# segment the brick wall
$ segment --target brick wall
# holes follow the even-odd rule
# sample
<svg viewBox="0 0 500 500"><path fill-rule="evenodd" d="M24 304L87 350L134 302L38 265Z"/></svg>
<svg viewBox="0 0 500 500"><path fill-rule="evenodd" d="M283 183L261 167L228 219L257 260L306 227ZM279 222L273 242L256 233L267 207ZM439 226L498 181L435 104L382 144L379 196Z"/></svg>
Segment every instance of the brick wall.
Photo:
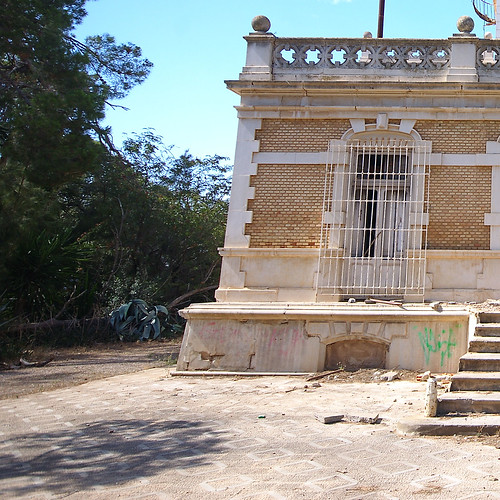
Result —
<svg viewBox="0 0 500 500"><path fill-rule="evenodd" d="M250 247L299 248L318 247L319 243L325 169L325 165L259 165L257 175L251 177L251 185L255 187L255 200L249 200L248 209L253 211L252 223L246 225L246 234L250 236Z"/></svg>
<svg viewBox="0 0 500 500"><path fill-rule="evenodd" d="M324 179L324 165L259 165L257 175L252 177L251 184L256 189L255 200L250 200L247 208L253 212L253 222L246 225L246 234L250 236L250 247L305 248L319 246L319 241ZM491 167L433 167L431 171L429 193L429 207L428 249L489 249L489 227L484 225L484 214L490 212L491 186ZM299 151L309 152L326 151L329 139L339 139L350 127L349 120L264 119L260 130L256 130L256 139L260 139L260 151ZM432 140L432 152L451 153L484 153L486 140L496 141L500 133L500 121L420 121L414 126L424 140Z"/></svg>
<svg viewBox="0 0 500 500"><path fill-rule="evenodd" d="M314 152L327 151L329 140L334 139L340 139L345 132L351 128L350 120L306 119L264 119L262 122L262 128L256 131L256 139L260 140L260 151L265 152L273 151L282 152L288 151L301 152Z"/></svg>
<svg viewBox="0 0 500 500"><path fill-rule="evenodd" d="M427 238L429 249L439 249L488 250L490 245L489 236L489 227L484 225L484 214L490 212L491 188L491 167L451 167L432 167L430 172L429 195L429 222Z"/></svg>
<svg viewBox="0 0 500 500"><path fill-rule="evenodd" d="M489 120L447 121L424 121L418 120L414 126L415 130L419 132L423 140L428 140L432 141L432 151L440 153L486 153L486 141L496 141L500 134L500 121Z"/></svg>
<svg viewBox="0 0 500 500"><path fill-rule="evenodd" d="M327 150L329 139L340 139L345 132L351 128L349 120L343 119L263 119L262 128L256 131L256 139L260 140L260 151L281 151L314 152ZM420 133L423 140L429 140L433 142L433 152L448 153L485 153L486 141L496 141L500 135L500 121L490 120L471 120L467 121L449 120L418 120L414 128ZM367 124L374 120L366 120Z"/></svg>

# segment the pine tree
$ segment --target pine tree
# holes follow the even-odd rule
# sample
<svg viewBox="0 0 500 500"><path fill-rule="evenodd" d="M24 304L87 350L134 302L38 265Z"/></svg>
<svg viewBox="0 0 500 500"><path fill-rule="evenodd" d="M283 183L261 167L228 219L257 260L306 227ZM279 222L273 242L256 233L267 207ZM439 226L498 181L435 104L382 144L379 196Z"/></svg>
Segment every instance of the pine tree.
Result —
<svg viewBox="0 0 500 500"><path fill-rule="evenodd" d="M85 0L4 0L0 13L0 297L12 298L17 303L16 312L38 318L43 312L30 310L29 303L40 303L45 290L56 290L57 276L39 272L40 263L31 257L37 252L44 252L39 258L58 270L57 259L64 261L66 275L78 274L80 257L73 244L78 235L67 231L75 224L61 201L61 189L76 180L90 176L115 152L108 130L101 125L107 105L113 100L125 96L131 88L146 78L153 64L142 58L140 48L130 43L118 44L111 35L93 36L82 42L75 38L74 29L85 16ZM69 284L49 298L56 303L44 310L57 310L74 291L73 285ZM36 290L38 298L33 302L27 296L20 300L20 290ZM26 282L30 276L54 282ZM68 255L74 255L73 264L69 265ZM17 269L20 265L31 269Z"/></svg>

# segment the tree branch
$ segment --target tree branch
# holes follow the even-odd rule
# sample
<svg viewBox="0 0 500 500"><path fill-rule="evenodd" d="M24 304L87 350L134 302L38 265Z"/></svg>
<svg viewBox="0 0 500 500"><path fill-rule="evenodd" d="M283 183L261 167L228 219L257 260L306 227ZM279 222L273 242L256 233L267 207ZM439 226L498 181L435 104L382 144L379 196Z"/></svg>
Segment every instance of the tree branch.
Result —
<svg viewBox="0 0 500 500"><path fill-rule="evenodd" d="M186 293L178 297L171 302L167 305L167 309L169 310L175 307L183 302L188 298L194 295L198 294L217 289L218 285L213 285L207 287L196 289Z"/></svg>

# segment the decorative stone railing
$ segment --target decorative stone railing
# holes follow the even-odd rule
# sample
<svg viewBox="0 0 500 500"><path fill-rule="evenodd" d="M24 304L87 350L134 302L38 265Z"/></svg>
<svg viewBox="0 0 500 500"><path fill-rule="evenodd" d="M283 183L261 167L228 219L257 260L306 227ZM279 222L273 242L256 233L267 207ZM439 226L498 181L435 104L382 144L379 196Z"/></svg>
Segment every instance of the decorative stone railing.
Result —
<svg viewBox="0 0 500 500"><path fill-rule="evenodd" d="M355 76L363 80L375 78L385 80L396 79L400 81L417 79L472 82L477 81L497 82L500 77L500 39L480 39L472 35L459 34L444 40L364 38L279 38L267 33L252 33L244 39L248 41L247 61L239 80L258 80L299 81L349 79Z"/></svg>
<svg viewBox="0 0 500 500"><path fill-rule="evenodd" d="M479 72L494 70L500 72L500 40L477 40L476 43L477 50L476 59L476 66Z"/></svg>
<svg viewBox="0 0 500 500"><path fill-rule="evenodd" d="M423 40L419 41L407 40L363 39L314 39L280 38L276 40L273 55L273 70L280 70L285 68L290 70L307 68L311 70L318 69L325 70L352 69L403 69L412 70L416 69L435 70L440 70L449 66L451 54L451 42L441 40Z"/></svg>

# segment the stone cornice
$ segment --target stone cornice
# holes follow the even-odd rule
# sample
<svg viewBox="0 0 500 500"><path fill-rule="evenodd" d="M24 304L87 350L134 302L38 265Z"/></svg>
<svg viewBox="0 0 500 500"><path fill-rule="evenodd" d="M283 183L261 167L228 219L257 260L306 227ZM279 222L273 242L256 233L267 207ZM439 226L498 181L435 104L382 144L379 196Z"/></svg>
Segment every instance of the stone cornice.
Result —
<svg viewBox="0 0 500 500"><path fill-rule="evenodd" d="M360 95L364 94L371 95L375 94L402 95L410 94L415 95L441 95L445 96L454 95L489 95L500 96L500 88L498 84L491 82L457 82L435 81L381 81L375 78L370 81L354 81L351 77L350 81L342 80L310 81L256 81L226 80L225 82L228 88L239 95L248 94L271 94L278 93L282 95L293 94L304 96L322 95L335 93L339 94Z"/></svg>

